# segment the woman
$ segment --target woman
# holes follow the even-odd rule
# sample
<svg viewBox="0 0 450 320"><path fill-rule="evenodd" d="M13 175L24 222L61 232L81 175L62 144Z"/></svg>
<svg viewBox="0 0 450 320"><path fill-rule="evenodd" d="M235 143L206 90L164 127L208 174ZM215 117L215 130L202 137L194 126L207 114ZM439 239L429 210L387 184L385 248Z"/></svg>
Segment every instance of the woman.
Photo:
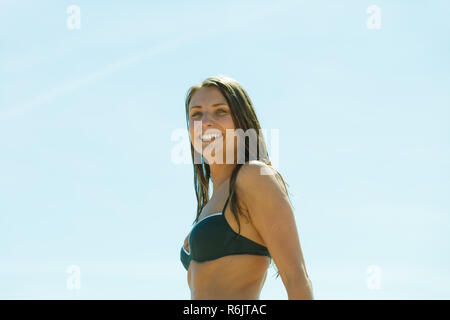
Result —
<svg viewBox="0 0 450 320"><path fill-rule="evenodd" d="M268 267L273 257L287 292L288 299L313 299L312 286L305 267L296 225L285 182L279 173L271 167L263 137L260 133L260 126L251 101L243 87L234 79L223 76L216 76L207 79L201 83L190 88L187 94L185 103L194 169L194 182L198 205L195 224L185 240L180 253L180 258L187 271L187 278L191 293L191 299L258 299L266 278ZM251 132L256 139L257 155L254 148L255 139L239 139L235 133L238 131ZM209 199L209 187L210 179L214 188ZM245 223L241 224L241 217L245 217ZM242 153L246 158L242 162Z"/></svg>

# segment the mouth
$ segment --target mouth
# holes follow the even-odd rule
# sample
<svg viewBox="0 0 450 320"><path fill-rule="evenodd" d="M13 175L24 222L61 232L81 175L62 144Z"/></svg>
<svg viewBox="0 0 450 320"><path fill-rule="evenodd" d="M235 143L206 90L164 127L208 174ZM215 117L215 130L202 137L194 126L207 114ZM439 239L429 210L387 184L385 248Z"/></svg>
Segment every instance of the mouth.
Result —
<svg viewBox="0 0 450 320"><path fill-rule="evenodd" d="M217 140L215 139L219 139L223 136L222 135L221 133L214 133L212 134L205 134L202 136L200 136L200 140L203 142L211 142Z"/></svg>

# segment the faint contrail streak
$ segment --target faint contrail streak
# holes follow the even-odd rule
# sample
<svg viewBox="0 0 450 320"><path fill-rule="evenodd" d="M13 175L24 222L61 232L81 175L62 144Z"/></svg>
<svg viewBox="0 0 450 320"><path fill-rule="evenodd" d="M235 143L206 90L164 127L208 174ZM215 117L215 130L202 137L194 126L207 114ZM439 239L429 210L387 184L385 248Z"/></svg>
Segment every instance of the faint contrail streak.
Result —
<svg viewBox="0 0 450 320"><path fill-rule="evenodd" d="M214 29L209 26L200 32L187 34L174 39L169 40L130 57L124 58L85 75L74 79L68 82L54 87L25 102L15 106L0 110L0 120L5 120L20 116L33 109L53 99L68 93L98 80L106 77L146 58L151 57L178 47L192 39L200 37L205 37L217 34L231 29L240 28L250 23L261 19L269 15L282 8L279 4L268 8L264 8L256 12L251 16L247 16L245 20L237 22L233 21L227 24L219 24L218 28Z"/></svg>
<svg viewBox="0 0 450 320"><path fill-rule="evenodd" d="M9 118L22 115L26 112L51 100L54 98L61 96L76 89L89 84L123 69L130 65L134 64L145 58L151 57L163 52L180 46L183 42L187 41L191 37L180 37L180 38L168 41L153 47L133 56L123 59L117 61L85 75L74 79L66 83L57 86L37 96L18 106L4 110L0 112L0 119Z"/></svg>

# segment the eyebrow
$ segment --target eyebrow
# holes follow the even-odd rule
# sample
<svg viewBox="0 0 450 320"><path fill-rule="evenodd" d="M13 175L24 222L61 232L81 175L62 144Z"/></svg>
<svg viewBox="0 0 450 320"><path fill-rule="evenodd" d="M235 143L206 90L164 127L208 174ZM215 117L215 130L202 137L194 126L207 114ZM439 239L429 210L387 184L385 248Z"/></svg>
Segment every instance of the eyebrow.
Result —
<svg viewBox="0 0 450 320"><path fill-rule="evenodd" d="M214 107L216 107L222 105L227 105L226 103L222 102L221 103L217 103L212 105ZM189 109L191 110L195 108L201 108L201 106L199 105L195 105L197 106L193 106Z"/></svg>

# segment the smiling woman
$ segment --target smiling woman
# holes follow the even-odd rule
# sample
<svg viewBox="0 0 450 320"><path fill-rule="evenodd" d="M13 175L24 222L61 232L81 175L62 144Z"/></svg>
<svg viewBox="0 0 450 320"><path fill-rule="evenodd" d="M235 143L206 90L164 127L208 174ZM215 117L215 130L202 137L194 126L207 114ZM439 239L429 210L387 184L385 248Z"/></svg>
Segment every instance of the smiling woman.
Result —
<svg viewBox="0 0 450 320"><path fill-rule="evenodd" d="M180 252L180 258L188 273L188 282L192 299L258 299L266 278L269 264L274 261L287 291L288 299L313 299L312 285L306 271L293 211L290 202L286 184L280 173L271 166L261 128L251 101L243 87L234 79L223 76L211 77L189 89L185 101L187 124L189 131L194 171L194 185L197 198L197 212L193 227L185 239ZM252 131L254 139L240 141L234 133L239 130ZM244 147L244 161L240 163L238 153L240 146ZM209 190L210 180L213 185L213 193L209 199ZM252 143L256 143L257 152L252 151ZM244 217L246 222L242 225L239 216ZM195 162L200 157L201 163ZM224 138L228 143L223 145Z"/></svg>

